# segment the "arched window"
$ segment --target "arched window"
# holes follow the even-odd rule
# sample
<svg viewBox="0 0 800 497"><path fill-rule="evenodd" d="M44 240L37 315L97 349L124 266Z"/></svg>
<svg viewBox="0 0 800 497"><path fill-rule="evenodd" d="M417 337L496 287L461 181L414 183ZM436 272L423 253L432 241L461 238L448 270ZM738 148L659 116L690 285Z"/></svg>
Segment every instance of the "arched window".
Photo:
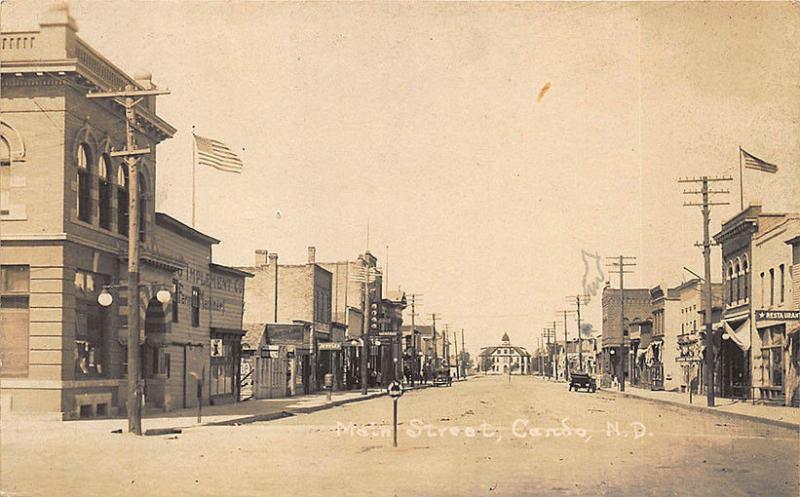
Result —
<svg viewBox="0 0 800 497"><path fill-rule="evenodd" d="M733 303L734 288L733 285L734 284L733 279L734 279L733 274L733 265L729 261L728 270L728 276L727 280L728 288L728 302L729 304Z"/></svg>
<svg viewBox="0 0 800 497"><path fill-rule="evenodd" d="M737 304L741 299L741 283L740 285L741 277L741 273L740 264L737 259L737 262L734 271L734 276L736 280L736 285L735 283L736 291L735 295Z"/></svg>
<svg viewBox="0 0 800 497"><path fill-rule="evenodd" d="M742 269L743 273L743 298L745 301L749 301L749 294L750 286L749 282L750 278L750 270L748 262L746 255L743 260L743 265Z"/></svg>
<svg viewBox="0 0 800 497"><path fill-rule="evenodd" d="M117 173L116 190L117 188L117 222L118 232L123 235L128 235L128 221L129 217L128 210L129 206L128 187L128 174L126 166L124 164L120 164Z"/></svg>
<svg viewBox="0 0 800 497"><path fill-rule="evenodd" d="M85 222L91 222L91 190L89 166L91 162L91 157L89 147L86 143L81 143L78 147L76 155L77 177L77 193L76 206L78 219Z"/></svg>
<svg viewBox="0 0 800 497"><path fill-rule="evenodd" d="M112 186L110 178L111 170L111 162L108 155L102 154L98 162L99 220L100 226L105 229L111 229L111 199L113 194L112 190Z"/></svg>
<svg viewBox="0 0 800 497"><path fill-rule="evenodd" d="M138 196L139 200L138 205L139 212L138 218L139 240L143 242L146 238L146 214L148 205L147 202L147 186L144 175L140 172L138 174Z"/></svg>
<svg viewBox="0 0 800 497"><path fill-rule="evenodd" d="M5 216L10 214L10 190L11 150L9 144L5 138L0 137L0 216Z"/></svg>

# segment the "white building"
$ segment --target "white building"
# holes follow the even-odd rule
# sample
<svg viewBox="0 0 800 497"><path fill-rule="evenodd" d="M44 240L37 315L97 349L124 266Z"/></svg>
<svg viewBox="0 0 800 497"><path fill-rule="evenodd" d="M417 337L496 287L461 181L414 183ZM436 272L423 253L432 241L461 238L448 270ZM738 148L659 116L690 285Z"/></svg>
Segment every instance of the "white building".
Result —
<svg viewBox="0 0 800 497"><path fill-rule="evenodd" d="M482 348L479 358L479 367L481 371L488 373L493 373L497 374L508 373L522 375L531 373L531 355L525 348L511 345L509 337L507 333L503 335L501 344L497 346L486 347Z"/></svg>

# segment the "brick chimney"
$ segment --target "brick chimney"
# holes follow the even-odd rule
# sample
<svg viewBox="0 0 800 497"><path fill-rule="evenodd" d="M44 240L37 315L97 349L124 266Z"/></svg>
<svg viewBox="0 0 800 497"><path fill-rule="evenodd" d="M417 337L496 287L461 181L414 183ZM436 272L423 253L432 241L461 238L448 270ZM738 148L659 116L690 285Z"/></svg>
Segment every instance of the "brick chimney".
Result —
<svg viewBox="0 0 800 497"><path fill-rule="evenodd" d="M268 250L264 249L256 249L255 252L255 266L258 267L264 266L268 264Z"/></svg>
<svg viewBox="0 0 800 497"><path fill-rule="evenodd" d="M315 263L316 249L314 246L309 246L308 249L308 263L311 264Z"/></svg>

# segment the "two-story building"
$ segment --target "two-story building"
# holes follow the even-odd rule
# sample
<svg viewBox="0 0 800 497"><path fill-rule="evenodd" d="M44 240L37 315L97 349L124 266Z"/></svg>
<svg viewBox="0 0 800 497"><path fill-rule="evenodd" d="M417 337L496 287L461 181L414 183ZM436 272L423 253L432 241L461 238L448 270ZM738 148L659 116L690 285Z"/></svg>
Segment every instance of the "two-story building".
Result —
<svg viewBox="0 0 800 497"><path fill-rule="evenodd" d="M335 371L336 381L341 384L340 363L341 342L335 347L330 346L332 331L335 327L332 320L332 274L315 262L315 250L310 247L308 263L302 264L279 264L277 254L257 249L255 265L238 269L255 275L247 280L244 319L249 336L246 341L257 346L275 345L270 341L280 335L283 357L273 357L269 354L262 357L260 349L251 355L253 361L265 364L250 364L246 367L254 371L253 380L256 384L272 380L274 367L266 365L272 359L284 361L291 357L292 371L291 385L302 384L302 392L307 393L318 391L321 387L325 372ZM255 393L265 390L257 385L253 388ZM278 395L283 390L269 388ZM270 325L275 333L269 333ZM295 393L293 388L286 392Z"/></svg>
<svg viewBox="0 0 800 497"><path fill-rule="evenodd" d="M496 346L485 347L481 349L478 363L483 371L492 374L501 374L524 375L531 374L531 354L523 347L515 346L511 344L508 334L504 333L500 344Z"/></svg>
<svg viewBox="0 0 800 497"><path fill-rule="evenodd" d="M753 361L752 346L754 330L752 322L753 273L752 268L753 257L752 250L754 237L757 233L767 231L773 226L782 222L784 214L764 213L760 205L751 205L722 224L721 231L714 236L714 240L721 246L723 279L723 308L721 318L721 340L714 340L719 343L716 378L715 384L720 396L727 397L750 398L752 394L753 379L751 374Z"/></svg>
<svg viewBox="0 0 800 497"><path fill-rule="evenodd" d="M682 392L692 389L693 393L698 394L705 392L705 366L703 353L704 347L702 336L705 331L704 285L699 278L693 278L676 287L673 291L677 294L680 314L678 318L680 323L680 328L677 332L677 354L676 361L679 367L678 385ZM718 329L720 316L722 308L722 285L718 283L712 283L712 329Z"/></svg>
<svg viewBox="0 0 800 497"><path fill-rule="evenodd" d="M777 400L790 405L797 405L797 365L798 361L796 338L790 336L793 328L800 319L800 307L797 302L794 285L798 275L793 270L795 252L790 242L800 237L800 214L785 214L776 222L757 231L752 238L752 273L754 277L751 319L755 329L752 335L753 359L752 363L753 395L762 400Z"/></svg>
<svg viewBox="0 0 800 497"><path fill-rule="evenodd" d="M624 373L626 381L629 376L628 358L630 345L629 326L631 322L651 319L651 297L648 289L634 288L624 290L624 326L622 319L622 293L619 289L613 289L608 285L603 289L602 300L602 318L601 341L602 360L600 362L602 370L601 383L608 386L616 377L617 381Z"/></svg>
<svg viewBox="0 0 800 497"><path fill-rule="evenodd" d="M119 90L128 87L147 91L155 87L147 73L130 77L77 35L77 25L64 5L56 5L42 16L37 30L2 33L0 44L2 92L0 124L0 322L0 398L5 412L55 412L66 418L121 414L127 406L127 300L130 179L126 164L112 153L126 147L126 111L112 99L87 99L88 92ZM220 357L234 357L238 350L245 273L213 264L211 248L218 241L155 209L157 145L177 131L156 113L156 96L146 96L137 107L133 136L136 146L150 149L138 162L139 309L139 347L146 408L171 409L195 404L197 382L202 382L202 401L235 399L237 369ZM170 301L155 298L162 290L168 290Z"/></svg>

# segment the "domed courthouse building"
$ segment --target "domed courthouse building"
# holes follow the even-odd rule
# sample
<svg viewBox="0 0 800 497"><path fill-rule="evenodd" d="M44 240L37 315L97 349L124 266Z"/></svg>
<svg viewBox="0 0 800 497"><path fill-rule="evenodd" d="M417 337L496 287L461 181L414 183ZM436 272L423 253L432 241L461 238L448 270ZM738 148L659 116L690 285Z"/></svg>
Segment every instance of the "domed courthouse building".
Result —
<svg viewBox="0 0 800 497"><path fill-rule="evenodd" d="M509 337L506 332L502 338L501 344L497 346L486 347L482 348L479 357L479 369L484 372L491 374L509 374L523 375L531 373L531 355L525 348L511 345Z"/></svg>

